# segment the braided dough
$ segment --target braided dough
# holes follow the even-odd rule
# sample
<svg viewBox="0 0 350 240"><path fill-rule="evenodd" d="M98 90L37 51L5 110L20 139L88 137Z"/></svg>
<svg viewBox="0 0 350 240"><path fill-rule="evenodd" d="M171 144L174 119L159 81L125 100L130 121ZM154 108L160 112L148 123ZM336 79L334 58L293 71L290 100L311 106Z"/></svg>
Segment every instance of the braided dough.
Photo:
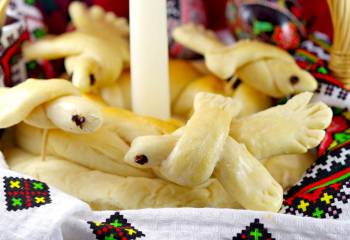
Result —
<svg viewBox="0 0 350 240"><path fill-rule="evenodd" d="M159 170L161 174L171 181L184 186L195 186L203 183L211 176L223 149L227 136L228 138L230 124L233 117L237 116L240 110L240 106L238 102L230 98L226 98L222 96L208 93L198 93L195 98L194 105L194 113L184 128L181 136L166 160L161 165Z"/></svg>

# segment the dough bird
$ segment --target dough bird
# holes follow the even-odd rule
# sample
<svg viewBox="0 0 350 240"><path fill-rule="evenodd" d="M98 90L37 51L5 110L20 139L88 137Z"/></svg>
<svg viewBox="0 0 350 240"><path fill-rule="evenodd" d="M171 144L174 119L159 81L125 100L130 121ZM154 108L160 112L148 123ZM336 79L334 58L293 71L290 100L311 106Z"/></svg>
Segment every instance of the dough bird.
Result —
<svg viewBox="0 0 350 240"><path fill-rule="evenodd" d="M322 103L309 104L312 94L307 92L296 96L283 105L274 107L247 117L238 119L234 118L239 112L239 104L232 99L206 93L198 94L195 100L194 113L184 128L177 131L170 135L138 137L133 142L124 160L133 166L143 168L152 168L157 175L183 186L194 186L202 184L214 173L231 197L247 209L278 211L282 203L283 193L282 187L277 183L259 161L266 158L286 154L299 154L307 152L311 148L316 147L322 140L325 134L324 129L330 124L332 116L331 109Z"/></svg>
<svg viewBox="0 0 350 240"><path fill-rule="evenodd" d="M92 88L109 85L118 79L122 71L123 67L128 66L130 61L128 40L129 30L126 19L117 17L112 12L106 13L100 6L94 6L88 9L83 3L73 2L69 7L69 11L72 22L76 29L75 31L66 33L54 37L50 36L45 39L29 44L24 47L24 57L29 60L34 59L54 59L65 58L65 64L66 70L71 77L74 85L78 87L81 91L90 92Z"/></svg>
<svg viewBox="0 0 350 240"><path fill-rule="evenodd" d="M308 91L314 91L317 87L317 82L311 74L298 67L293 58L289 53L275 46L256 41L240 41L231 46L226 46L222 44L212 32L207 30L200 26L191 24L186 24L174 30L173 35L176 41L189 48L203 55L204 55L207 67L213 74L222 79L228 79L235 76L253 88L271 97L279 98L293 94Z"/></svg>

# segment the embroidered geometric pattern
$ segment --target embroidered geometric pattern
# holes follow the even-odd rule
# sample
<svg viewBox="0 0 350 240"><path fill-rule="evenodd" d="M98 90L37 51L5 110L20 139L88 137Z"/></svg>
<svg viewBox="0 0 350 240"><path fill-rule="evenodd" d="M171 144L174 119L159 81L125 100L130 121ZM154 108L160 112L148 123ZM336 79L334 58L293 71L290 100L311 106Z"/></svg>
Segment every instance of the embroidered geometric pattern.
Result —
<svg viewBox="0 0 350 240"><path fill-rule="evenodd" d="M318 148L318 155L320 156L328 152L347 144L350 140L350 112L345 111L342 109L337 108L333 108L333 117L332 121L330 125L326 130L326 134L323 140L320 144Z"/></svg>
<svg viewBox="0 0 350 240"><path fill-rule="evenodd" d="M33 0L24 0L24 5L23 3L18 5L16 10L23 14L23 18L25 22L26 28L29 34L30 41L34 41L42 38L47 35L46 28L44 24L44 18L40 12L39 7L46 5L50 5L50 0L41 1ZM31 60L30 62L26 62L26 66L27 77L30 78L49 79L55 77L55 72L53 66L54 63L46 60ZM51 12L55 9L47 9L47 12L53 13Z"/></svg>
<svg viewBox="0 0 350 240"><path fill-rule="evenodd" d="M331 107L335 107L343 109L350 111L350 92L340 86L330 83L323 81L319 81L318 86L318 91L314 93L313 100L314 101L321 101L325 103L329 106Z"/></svg>
<svg viewBox="0 0 350 240"><path fill-rule="evenodd" d="M307 172L300 182L285 193L284 200L284 205L282 209L282 213L287 213L295 215L312 217L317 218L331 218L335 219L339 218L342 212L342 207L350 201L349 187L350 185L350 144L348 144L321 156Z"/></svg>
<svg viewBox="0 0 350 240"><path fill-rule="evenodd" d="M127 221L123 216L117 212L116 213L112 215L104 222L95 222L89 221L90 227L98 240L133 240L145 236L143 233L135 228L129 223Z"/></svg>
<svg viewBox="0 0 350 240"><path fill-rule="evenodd" d="M8 38L9 46L2 50L1 53L0 63L1 73L3 76L4 85L7 87L11 87L17 84L23 80L23 76L24 74L21 67L21 61L17 61L22 58L21 53L21 47L23 43L29 39L29 35L28 32L23 30L23 28L19 28L17 33L18 37L15 38L12 36Z"/></svg>
<svg viewBox="0 0 350 240"><path fill-rule="evenodd" d="M331 96L333 94L334 86L332 85L327 85L326 89L325 94Z"/></svg>
<svg viewBox="0 0 350 240"><path fill-rule="evenodd" d="M345 100L348 96L348 91L347 91L343 89L339 92L339 93L337 97L343 100Z"/></svg>
<svg viewBox="0 0 350 240"><path fill-rule="evenodd" d="M4 177L4 186L6 198L7 208L8 211L13 211L27 209L35 207L39 207L43 205L51 203L49 188L45 183L39 181L21 178L13 177Z"/></svg>
<svg viewBox="0 0 350 240"><path fill-rule="evenodd" d="M267 230L262 223L259 222L259 219L256 219L240 233L237 234L237 236L233 237L232 240L275 240Z"/></svg>
<svg viewBox="0 0 350 240"><path fill-rule="evenodd" d="M328 37L320 34L312 34L309 40L304 41L301 45L301 48L297 49L294 55L294 57L300 67L308 71L317 79L318 83L318 87L314 94L313 101L322 101L328 105L332 107L345 108L350 112L350 97L349 90L346 89L342 83L332 76L328 68L330 44Z"/></svg>

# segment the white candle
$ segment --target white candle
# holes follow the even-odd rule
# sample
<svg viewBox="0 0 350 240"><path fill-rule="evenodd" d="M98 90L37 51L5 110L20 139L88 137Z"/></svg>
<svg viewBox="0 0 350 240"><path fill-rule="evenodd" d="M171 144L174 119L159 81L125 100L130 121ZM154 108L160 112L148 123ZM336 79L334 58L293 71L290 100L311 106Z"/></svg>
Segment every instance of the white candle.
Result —
<svg viewBox="0 0 350 240"><path fill-rule="evenodd" d="M130 25L131 59L131 66L132 82L131 86L132 92L132 106L134 112L143 115L166 119L170 118L170 104L169 81L168 58L167 20L166 7L166 0L130 0Z"/></svg>

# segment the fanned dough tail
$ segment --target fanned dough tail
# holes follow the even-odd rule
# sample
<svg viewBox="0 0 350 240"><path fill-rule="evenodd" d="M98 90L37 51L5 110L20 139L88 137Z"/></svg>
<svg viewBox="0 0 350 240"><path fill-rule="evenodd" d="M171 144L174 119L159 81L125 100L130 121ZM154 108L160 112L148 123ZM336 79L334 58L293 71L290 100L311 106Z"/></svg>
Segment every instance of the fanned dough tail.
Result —
<svg viewBox="0 0 350 240"><path fill-rule="evenodd" d="M332 116L332 111L328 106L323 103L309 103L313 93L306 92L297 95L288 101L286 104L273 107L261 112L239 119L233 119L231 126L230 135L239 142L245 144L248 149L256 158L261 159L279 155L305 153L309 149L316 147L322 140L325 133L324 129L328 127L331 122Z"/></svg>
<svg viewBox="0 0 350 240"><path fill-rule="evenodd" d="M285 191L293 186L300 180L307 169L313 164L316 159L316 155L309 152L304 154L285 155L281 155L265 159L261 161L276 181L282 186Z"/></svg>
<svg viewBox="0 0 350 240"><path fill-rule="evenodd" d="M200 54L204 55L211 50L223 48L225 47L220 41L216 35L211 31L206 30L203 26L190 23L189 24L183 25L175 29L172 34L175 40L183 45L188 48Z"/></svg>
<svg viewBox="0 0 350 240"><path fill-rule="evenodd" d="M228 193L230 193L232 198L238 201L241 205L247 209L277 212L281 208L283 197L283 189L273 178L263 165L252 155L248 151L244 145L237 143L233 138L228 137L225 144L222 159L219 161L214 174L218 179Z"/></svg>

